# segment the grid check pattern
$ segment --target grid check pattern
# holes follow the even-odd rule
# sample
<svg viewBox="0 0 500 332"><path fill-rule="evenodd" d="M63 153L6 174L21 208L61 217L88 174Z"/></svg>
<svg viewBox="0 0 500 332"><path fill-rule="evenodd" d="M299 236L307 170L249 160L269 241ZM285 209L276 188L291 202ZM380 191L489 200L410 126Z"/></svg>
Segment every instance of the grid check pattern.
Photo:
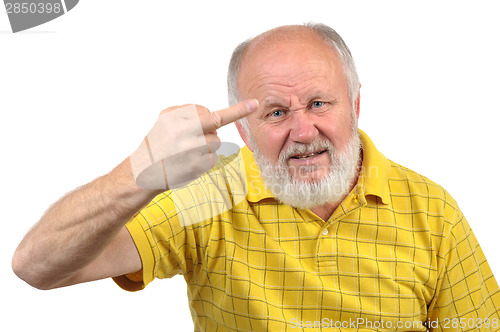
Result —
<svg viewBox="0 0 500 332"><path fill-rule="evenodd" d="M129 290L141 289L155 278L167 278L181 273L187 282L190 307L196 331L318 331L341 326L343 331L427 331L423 324L416 326L416 322L437 322L432 331L485 331L500 330L500 290L475 237L453 198L441 187L426 178L387 159L377 150L367 135L360 131L363 144L363 166L357 185L326 222L308 210L300 210L278 203L264 186L250 151L243 147L240 155L230 163L225 159L222 173L203 177L183 189L166 192L158 196L127 225L141 256L144 270L137 274L114 278L120 286ZM234 187L241 183L241 174L231 165L242 160L246 170L246 199L234 199ZM452 319L469 319L466 327L452 328ZM233 206L229 209L212 208L211 201L222 201ZM488 328L470 324L479 320L499 323ZM206 220L206 207L216 212ZM186 210L193 222L183 222ZM216 183L224 178L226 184Z"/></svg>

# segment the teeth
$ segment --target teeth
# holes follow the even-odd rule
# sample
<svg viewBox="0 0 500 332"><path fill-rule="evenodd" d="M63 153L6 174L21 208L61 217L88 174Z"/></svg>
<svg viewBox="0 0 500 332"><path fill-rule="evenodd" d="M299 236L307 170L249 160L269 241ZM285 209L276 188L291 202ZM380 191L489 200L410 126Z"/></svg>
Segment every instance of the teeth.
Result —
<svg viewBox="0 0 500 332"><path fill-rule="evenodd" d="M311 158L323 153L324 152L328 150L322 150L324 151L315 152L303 155L298 155L289 157L289 158L298 159L306 159Z"/></svg>
<svg viewBox="0 0 500 332"><path fill-rule="evenodd" d="M295 156L291 158L300 159L305 159L310 158L319 154L320 153L311 153L311 154L299 156Z"/></svg>

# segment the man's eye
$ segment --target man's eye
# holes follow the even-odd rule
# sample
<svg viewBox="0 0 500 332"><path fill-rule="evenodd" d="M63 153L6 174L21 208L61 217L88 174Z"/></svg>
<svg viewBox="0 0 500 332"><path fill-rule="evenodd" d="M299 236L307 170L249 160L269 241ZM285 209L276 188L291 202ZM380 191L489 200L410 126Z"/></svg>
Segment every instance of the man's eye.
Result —
<svg viewBox="0 0 500 332"><path fill-rule="evenodd" d="M283 110L277 110L273 111L271 114L270 112L270 116L275 117L279 117L283 115L284 114Z"/></svg>
<svg viewBox="0 0 500 332"><path fill-rule="evenodd" d="M324 104L323 102L319 101L314 101L312 105L314 109L315 108L319 108L323 106Z"/></svg>

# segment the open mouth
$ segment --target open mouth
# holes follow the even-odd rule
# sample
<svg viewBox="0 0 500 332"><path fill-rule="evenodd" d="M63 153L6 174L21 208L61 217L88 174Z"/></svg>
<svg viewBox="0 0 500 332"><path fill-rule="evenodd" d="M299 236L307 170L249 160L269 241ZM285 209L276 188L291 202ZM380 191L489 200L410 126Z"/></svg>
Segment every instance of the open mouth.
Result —
<svg viewBox="0 0 500 332"><path fill-rule="evenodd" d="M306 159L313 158L318 155L322 154L323 153L328 151L326 150L321 150L323 151L312 152L314 153L303 154L299 154L293 155L289 158L292 159Z"/></svg>

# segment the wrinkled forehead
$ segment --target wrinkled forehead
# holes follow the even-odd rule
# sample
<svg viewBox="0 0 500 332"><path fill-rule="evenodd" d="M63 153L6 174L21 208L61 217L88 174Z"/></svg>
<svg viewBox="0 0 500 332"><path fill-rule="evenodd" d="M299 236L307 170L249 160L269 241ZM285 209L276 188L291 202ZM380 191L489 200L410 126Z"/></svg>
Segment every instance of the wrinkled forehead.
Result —
<svg viewBox="0 0 500 332"><path fill-rule="evenodd" d="M320 38L315 31L301 30L296 34L275 34L259 38L254 44L250 45L242 61L238 79L238 87L241 97L252 98L262 97L262 91L269 92L279 90L298 95L310 94L316 91L305 91L308 90L316 90L320 85L324 88L337 88L333 81L344 80L342 65L335 50Z"/></svg>

